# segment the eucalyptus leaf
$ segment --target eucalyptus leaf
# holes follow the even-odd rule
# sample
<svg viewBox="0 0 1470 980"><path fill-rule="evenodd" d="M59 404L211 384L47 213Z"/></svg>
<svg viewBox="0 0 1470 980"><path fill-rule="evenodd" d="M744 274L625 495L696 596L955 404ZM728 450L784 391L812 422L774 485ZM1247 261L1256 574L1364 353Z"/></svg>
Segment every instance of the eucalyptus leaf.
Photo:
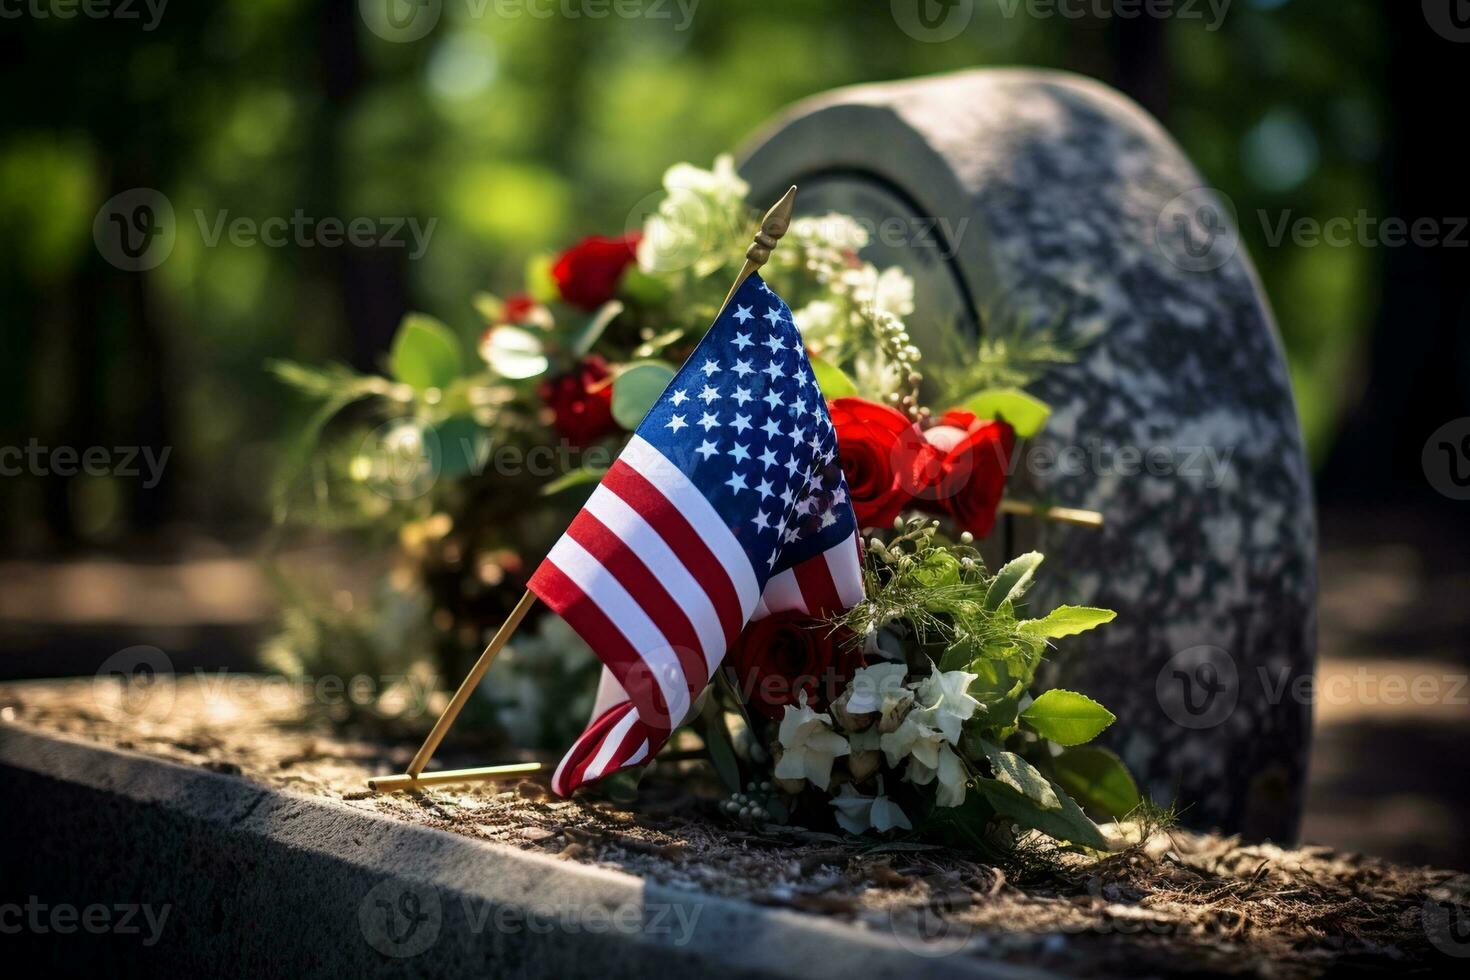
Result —
<svg viewBox="0 0 1470 980"><path fill-rule="evenodd" d="M742 786L740 769L729 732L717 699L710 698L699 716L700 732L711 760L722 781L731 793L738 793Z"/></svg>
<svg viewBox="0 0 1470 980"><path fill-rule="evenodd" d="M1017 388L994 388L977 393L964 402L964 407L982 419L1003 419L1012 426L1018 436L1025 438L1033 437L1046 423L1051 411L1047 404Z"/></svg>
<svg viewBox="0 0 1470 980"><path fill-rule="evenodd" d="M505 379L514 380L524 380L538 376L548 369L549 364L540 338L530 331L512 325L498 325L489 331L480 347L480 354L494 372Z"/></svg>
<svg viewBox="0 0 1470 980"><path fill-rule="evenodd" d="M1044 559L1040 552L1029 552L1010 561L999 570L986 595L985 607L989 610L998 610L1006 600L1014 603L1020 599L1029 587L1037 569Z"/></svg>
<svg viewBox="0 0 1470 980"><path fill-rule="evenodd" d="M489 457L491 442L488 432L470 416L456 416L433 427L438 439L427 439L425 443L428 455L435 472L441 477L455 478L482 473Z"/></svg>
<svg viewBox="0 0 1470 980"><path fill-rule="evenodd" d="M1043 692L1020 716L1021 720L1036 733L1063 746L1075 746L1089 742L1116 720L1115 716L1099 703L1079 693L1061 689Z"/></svg>
<svg viewBox="0 0 1470 980"><path fill-rule="evenodd" d="M614 420L625 429L634 430L653 406L675 375L675 370L667 363L656 361L643 361L629 365L617 377L613 384L613 394L611 410Z"/></svg>
<svg viewBox="0 0 1470 980"><path fill-rule="evenodd" d="M428 315L413 313L403 317L394 340L390 354L390 371L395 378L420 390L447 386L461 374L462 361L459 343L454 333L440 321Z"/></svg>

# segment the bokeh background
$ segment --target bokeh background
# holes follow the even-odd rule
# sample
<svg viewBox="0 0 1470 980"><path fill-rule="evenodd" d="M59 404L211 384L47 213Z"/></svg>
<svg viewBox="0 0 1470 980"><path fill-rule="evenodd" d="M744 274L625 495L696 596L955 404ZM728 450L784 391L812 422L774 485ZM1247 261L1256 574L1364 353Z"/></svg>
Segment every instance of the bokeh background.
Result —
<svg viewBox="0 0 1470 980"><path fill-rule="evenodd" d="M1470 214L1457 116L1470 62L1470 30L1416 2L1343 3L1338 0L1182 0L1173 18L1119 17L1110 4L1045 4L976 0L968 29L940 44L901 31L890 2L685 0L631 5L643 15L594 17L575 1L444 0L430 30L409 40L353 0L252 0L132 5L98 18L49 0L25 0L0 10L0 63L6 94L0 136L0 446L170 447L162 478L25 472L0 478L0 678L88 673L117 648L138 641L166 648L179 664L249 664L276 603L254 557L270 530L269 485L281 445L309 410L262 368L277 357L378 369L402 313L420 308L467 332L477 328L470 295L519 284L529 258L592 232L621 232L672 161L710 162L792 101L833 87L979 66L1020 64L1070 69L1113 83L1162 119L1211 183L1230 197L1279 322L1318 484L1323 536L1322 674L1462 678L1470 658L1470 541L1464 507L1433 491L1421 455L1431 432L1470 413L1470 231L1455 222ZM1321 704L1307 837L1411 859L1470 866L1463 807L1469 779L1466 690L1425 704L1386 705L1380 697ZM297 215L415 219L433 230L426 249L209 244L216 222ZM176 242L166 262L144 273L118 270L94 244L93 221L106 200L137 187L165 195L176 215ZM1281 220L1359 217L1433 219L1458 245L1392 247L1370 235L1339 246L1276 239Z"/></svg>

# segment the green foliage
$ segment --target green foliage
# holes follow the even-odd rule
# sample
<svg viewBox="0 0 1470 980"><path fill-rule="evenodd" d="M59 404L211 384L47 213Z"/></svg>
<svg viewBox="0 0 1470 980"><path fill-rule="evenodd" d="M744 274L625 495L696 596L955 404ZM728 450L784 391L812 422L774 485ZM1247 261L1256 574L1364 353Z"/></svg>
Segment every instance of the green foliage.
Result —
<svg viewBox="0 0 1470 980"><path fill-rule="evenodd" d="M1142 799L1134 779L1116 754L1104 748L1093 746L1078 746L1065 749L1051 759L1051 769L1058 785L1076 798L1083 808L1098 819L1109 820L1122 819L1139 807Z"/></svg>
<svg viewBox="0 0 1470 980"><path fill-rule="evenodd" d="M1023 554L992 574L970 543L943 540L934 522L917 517L902 524L887 540L877 536L866 542L864 600L834 621L860 635L888 635L906 655L911 673L926 675L930 659L943 671L962 670L974 675L967 691L980 705L961 730L957 751L971 771L971 793L960 807L933 807L925 827L945 838L972 847L996 847L995 821L1011 822L1022 831L1037 831L1069 845L1100 849L1107 843L1084 813L1083 805L1106 820L1137 805L1137 789L1116 756L1102 750L1069 748L1091 740L1115 718L1093 700L1071 691L1044 691L1021 712L1048 641L1096 628L1115 617L1110 610L1063 606L1038 619L1019 619L1017 611L1043 560L1039 553Z"/></svg>
<svg viewBox="0 0 1470 980"><path fill-rule="evenodd" d="M389 366L393 377L418 389L444 388L460 376L462 365L460 345L454 333L440 321L427 314L408 314L401 323L394 340L389 359Z"/></svg>
<svg viewBox="0 0 1470 980"><path fill-rule="evenodd" d="M813 355L810 360L814 376L822 395L829 401L858 394L858 389L852 380L842 370L818 355Z"/></svg>
<svg viewBox="0 0 1470 980"><path fill-rule="evenodd" d="M669 364L658 361L644 361L631 364L622 370L613 384L612 415L619 425L630 430L635 429L673 379L677 371Z"/></svg>
<svg viewBox="0 0 1470 980"><path fill-rule="evenodd" d="M963 406L981 419L1002 419L1011 425L1020 438L1030 438L1036 435L1046 423L1051 411L1047 404L1017 388L993 388L974 394L964 401Z"/></svg>
<svg viewBox="0 0 1470 980"><path fill-rule="evenodd" d="M1021 625L1022 629L1030 633L1050 639L1057 639L1082 633L1112 621L1116 616L1115 611L1096 608L1063 605L1053 610L1041 619L1024 621Z"/></svg>
<svg viewBox="0 0 1470 980"><path fill-rule="evenodd" d="M1075 746L1089 742L1115 721L1115 716L1101 705L1081 693L1058 689L1044 692L1020 715L1021 719L1028 727L1042 736L1064 746Z"/></svg>

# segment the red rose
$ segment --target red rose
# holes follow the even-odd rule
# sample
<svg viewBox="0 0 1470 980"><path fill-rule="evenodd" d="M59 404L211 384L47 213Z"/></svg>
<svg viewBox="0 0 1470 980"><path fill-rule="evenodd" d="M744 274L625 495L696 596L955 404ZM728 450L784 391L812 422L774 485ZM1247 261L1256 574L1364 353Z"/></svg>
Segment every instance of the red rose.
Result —
<svg viewBox="0 0 1470 980"><path fill-rule="evenodd" d="M969 411L951 410L924 433L925 442L936 452L937 464L928 471L931 477L919 494L923 510L952 517L960 528L982 538L990 533L1003 492L1015 441L1014 429L1005 421L982 421Z"/></svg>
<svg viewBox="0 0 1470 980"><path fill-rule="evenodd" d="M540 383L538 390L543 402L553 413L555 430L576 448L586 447L615 429L611 413L612 387L608 382L610 373L603 357L594 354L583 358L574 369Z"/></svg>
<svg viewBox="0 0 1470 980"><path fill-rule="evenodd" d="M746 627L727 658L727 668L733 675L734 684L749 707L760 714L779 721L786 705L796 706L804 692L809 706L821 711L839 695L857 668L863 666L860 647L852 641L851 633L800 612L779 612L752 622Z"/></svg>
<svg viewBox="0 0 1470 980"><path fill-rule="evenodd" d="M589 236L560 255L551 270L563 300L588 311L595 310L614 297L624 270L636 259L636 249L642 233L633 232L620 238Z"/></svg>
<svg viewBox="0 0 1470 980"><path fill-rule="evenodd" d="M909 418L893 408L854 397L844 397L830 402L830 414L836 430L838 449L858 524L865 528L887 526L912 499L916 491L927 482L922 475L930 465L933 453Z"/></svg>

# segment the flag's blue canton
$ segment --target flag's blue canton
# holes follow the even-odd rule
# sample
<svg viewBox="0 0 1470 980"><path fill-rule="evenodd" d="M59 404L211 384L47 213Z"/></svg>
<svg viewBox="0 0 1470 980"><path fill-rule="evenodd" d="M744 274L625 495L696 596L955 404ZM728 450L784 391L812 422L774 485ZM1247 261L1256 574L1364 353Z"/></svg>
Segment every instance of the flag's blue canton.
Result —
<svg viewBox="0 0 1470 980"><path fill-rule="evenodd" d="M763 588L767 578L837 545L855 532L855 523L838 457L834 428L787 304L755 274L748 278L638 428L637 433L675 464L714 506L744 548Z"/></svg>

